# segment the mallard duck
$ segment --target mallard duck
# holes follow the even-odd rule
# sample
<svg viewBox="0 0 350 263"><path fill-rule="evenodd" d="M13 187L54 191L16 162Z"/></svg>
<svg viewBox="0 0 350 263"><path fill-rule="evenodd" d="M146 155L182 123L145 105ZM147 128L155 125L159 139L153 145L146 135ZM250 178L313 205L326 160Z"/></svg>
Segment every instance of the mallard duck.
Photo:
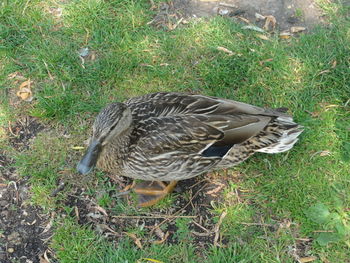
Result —
<svg viewBox="0 0 350 263"><path fill-rule="evenodd" d="M167 92L160 92L129 99L123 103L117 102L109 104L97 115L93 125L93 132L88 149L77 166L77 170L82 174L87 174L96 166L105 171L135 179L140 179L144 181L135 187L135 191L140 197L140 206L149 206L161 199L175 187L176 181L188 179L213 170L231 167L240 163L256 152L269 153L279 153L287 151L293 147L302 131L302 127L293 121L292 117L285 113L286 108L272 109L266 109L227 99L206 96Z"/></svg>

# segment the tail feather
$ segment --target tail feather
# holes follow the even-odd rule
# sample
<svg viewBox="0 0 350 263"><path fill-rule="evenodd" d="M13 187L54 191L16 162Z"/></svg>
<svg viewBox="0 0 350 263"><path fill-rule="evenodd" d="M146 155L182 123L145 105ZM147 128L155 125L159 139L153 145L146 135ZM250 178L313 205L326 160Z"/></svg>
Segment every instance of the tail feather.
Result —
<svg viewBox="0 0 350 263"><path fill-rule="evenodd" d="M280 136L276 137L275 142L265 147L260 148L256 150L257 152L268 153L279 153L287 151L291 149L298 140L298 136L302 133L303 129L303 127L294 122L293 122L292 118L280 117L276 119L277 129L280 134ZM272 134L276 134L271 132L270 137Z"/></svg>

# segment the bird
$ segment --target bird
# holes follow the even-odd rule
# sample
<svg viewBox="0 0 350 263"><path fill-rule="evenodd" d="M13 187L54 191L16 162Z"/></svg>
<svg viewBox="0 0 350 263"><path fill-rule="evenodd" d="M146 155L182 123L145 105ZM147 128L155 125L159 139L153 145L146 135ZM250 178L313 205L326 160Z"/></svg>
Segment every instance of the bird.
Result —
<svg viewBox="0 0 350 263"><path fill-rule="evenodd" d="M216 170L234 166L244 161L255 153L280 153L290 150L298 140L298 136L302 133L304 127L294 122L291 116L287 114L287 108L268 109L228 99L202 95L171 92L158 92L128 99L124 102L114 102L108 105L99 112L93 124L89 146L77 166L78 173L85 175L92 171L95 166L104 171L117 175L142 180L133 187L135 192L139 197L139 206L146 207L157 203L173 190L176 185L177 181L184 180Z"/></svg>

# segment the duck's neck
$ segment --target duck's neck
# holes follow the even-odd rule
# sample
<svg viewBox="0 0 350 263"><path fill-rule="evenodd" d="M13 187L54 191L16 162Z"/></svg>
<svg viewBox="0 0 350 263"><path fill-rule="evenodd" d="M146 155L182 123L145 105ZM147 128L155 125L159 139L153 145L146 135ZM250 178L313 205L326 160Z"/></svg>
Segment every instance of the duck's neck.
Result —
<svg viewBox="0 0 350 263"><path fill-rule="evenodd" d="M120 174L121 169L126 158L127 158L130 144L130 136L132 129L131 127L115 137L104 147L97 163L97 167L105 171L116 173Z"/></svg>

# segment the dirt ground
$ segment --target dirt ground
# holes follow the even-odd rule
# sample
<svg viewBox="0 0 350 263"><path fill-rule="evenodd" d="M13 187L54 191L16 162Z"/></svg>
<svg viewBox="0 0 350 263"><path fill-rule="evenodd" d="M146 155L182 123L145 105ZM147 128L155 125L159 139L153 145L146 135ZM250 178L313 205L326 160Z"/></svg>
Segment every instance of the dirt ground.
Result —
<svg viewBox="0 0 350 263"><path fill-rule="evenodd" d="M26 263L39 262L39 255L42 255L47 248L46 242L52 233L46 227L49 223L49 215L45 214L40 208L30 205L30 187L27 182L29 178L18 174L14 165L14 160L4 152L0 150L0 245L0 263L15 262ZM30 141L34 139L37 133L43 130L43 126L33 118L27 116L22 118L8 129L9 131L10 145L20 151L30 147Z"/></svg>
<svg viewBox="0 0 350 263"><path fill-rule="evenodd" d="M284 31L288 30L292 27L304 27L309 31L316 25L324 23L321 10L316 5L314 0L228 0L224 1L218 0L174 0L160 5L158 14L153 22L158 25L163 24L169 27L169 20L175 20L173 23L182 22L186 22L181 18L190 19L204 17L209 17L219 15L226 16L247 24L253 24L262 28L265 23L265 19L261 16L273 16L276 20L276 29L280 31ZM158 8L154 5L154 9Z"/></svg>

